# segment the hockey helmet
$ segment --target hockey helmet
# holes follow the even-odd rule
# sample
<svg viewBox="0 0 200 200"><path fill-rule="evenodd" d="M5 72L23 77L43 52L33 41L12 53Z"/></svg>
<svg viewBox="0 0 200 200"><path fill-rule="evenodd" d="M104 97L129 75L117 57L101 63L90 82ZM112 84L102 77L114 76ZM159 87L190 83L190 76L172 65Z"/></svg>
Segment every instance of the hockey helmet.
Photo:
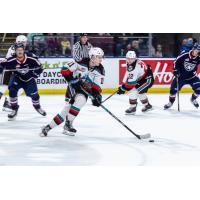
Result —
<svg viewBox="0 0 200 200"><path fill-rule="evenodd" d="M26 36L22 35L20 35L16 37L16 43L28 42L26 41L28 40Z"/></svg>
<svg viewBox="0 0 200 200"><path fill-rule="evenodd" d="M135 59L137 58L136 55L135 51L128 51L126 54L126 58L130 58Z"/></svg>
<svg viewBox="0 0 200 200"><path fill-rule="evenodd" d="M99 56L103 57L104 55L104 53L102 49L98 47L94 47L90 49L89 52L89 56L90 60L93 56Z"/></svg>

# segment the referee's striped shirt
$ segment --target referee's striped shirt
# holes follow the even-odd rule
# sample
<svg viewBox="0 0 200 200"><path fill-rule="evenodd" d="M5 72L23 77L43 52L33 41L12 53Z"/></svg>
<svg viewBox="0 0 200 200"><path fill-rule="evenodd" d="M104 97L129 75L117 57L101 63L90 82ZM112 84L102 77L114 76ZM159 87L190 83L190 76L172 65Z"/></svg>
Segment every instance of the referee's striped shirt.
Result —
<svg viewBox="0 0 200 200"><path fill-rule="evenodd" d="M73 46L73 57L76 62L80 62L81 60L85 58L89 58L89 51L92 47L92 45L88 42L84 45L79 42L81 41L76 42Z"/></svg>

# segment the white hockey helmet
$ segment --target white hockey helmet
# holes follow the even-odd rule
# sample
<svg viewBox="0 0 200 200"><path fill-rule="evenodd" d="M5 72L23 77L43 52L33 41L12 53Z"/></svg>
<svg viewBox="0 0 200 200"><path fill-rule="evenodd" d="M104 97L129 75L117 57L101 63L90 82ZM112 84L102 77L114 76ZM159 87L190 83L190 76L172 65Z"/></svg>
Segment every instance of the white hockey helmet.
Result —
<svg viewBox="0 0 200 200"><path fill-rule="evenodd" d="M27 40L28 40L26 36L22 35L20 35L16 37L16 43L20 43L27 42Z"/></svg>
<svg viewBox="0 0 200 200"><path fill-rule="evenodd" d="M102 49L98 47L92 47L89 51L89 56L90 60L93 56L99 56L103 57L104 55L104 53Z"/></svg>
<svg viewBox="0 0 200 200"><path fill-rule="evenodd" d="M128 51L126 54L126 58L130 58L135 59L137 58L135 51Z"/></svg>

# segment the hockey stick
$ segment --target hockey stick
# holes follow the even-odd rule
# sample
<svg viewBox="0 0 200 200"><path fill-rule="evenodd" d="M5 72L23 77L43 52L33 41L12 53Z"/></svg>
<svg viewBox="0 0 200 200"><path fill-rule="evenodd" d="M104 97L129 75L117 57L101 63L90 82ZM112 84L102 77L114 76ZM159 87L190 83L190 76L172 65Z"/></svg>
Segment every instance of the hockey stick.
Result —
<svg viewBox="0 0 200 200"><path fill-rule="evenodd" d="M125 124L117 117L110 111L104 106L101 104L100 107L101 107L115 119L122 125L137 138L141 140L142 139L147 139L151 137L151 136L148 132L148 134L141 135L137 134L134 132ZM88 95L91 100L94 100L93 96L89 93L86 91L81 87L81 88L86 95Z"/></svg>
<svg viewBox="0 0 200 200"><path fill-rule="evenodd" d="M177 84L177 98L178 108L179 113L180 111L180 105L179 92L179 88L178 77L176 78Z"/></svg>
<svg viewBox="0 0 200 200"><path fill-rule="evenodd" d="M41 67L36 67L38 68L23 68L19 69L21 68L17 69L6 69L2 71L5 72L7 71L10 72L20 71L27 70L29 71L30 70L34 70L41 69Z"/></svg>
<svg viewBox="0 0 200 200"><path fill-rule="evenodd" d="M105 99L101 102L103 103L109 99L118 92L118 90L116 91L109 96Z"/></svg>

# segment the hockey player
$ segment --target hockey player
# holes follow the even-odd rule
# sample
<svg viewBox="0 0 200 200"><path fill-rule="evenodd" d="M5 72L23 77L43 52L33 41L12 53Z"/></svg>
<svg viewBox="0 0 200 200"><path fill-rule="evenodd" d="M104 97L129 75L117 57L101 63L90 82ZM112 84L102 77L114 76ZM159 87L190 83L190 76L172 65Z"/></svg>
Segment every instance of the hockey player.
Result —
<svg viewBox="0 0 200 200"><path fill-rule="evenodd" d="M103 83L105 74L103 65L101 64L104 53L103 50L97 47L93 47L89 52L89 58L86 58L82 64L75 63L77 62L72 62L62 68L61 73L67 81L72 95L70 102L63 109L61 113L56 115L51 122L51 123L42 128L40 136L47 136L48 132L53 128L59 125L65 121L64 129L63 133L72 136L74 136L76 132L76 128L73 128L72 123L79 113L81 109L86 103L88 97L84 90L92 94L93 98L92 104L95 106L100 106L102 97L101 96L101 87Z"/></svg>
<svg viewBox="0 0 200 200"><path fill-rule="evenodd" d="M1 84L3 85L0 85L0 99L8 88L8 83L10 79L11 73L12 72L5 72L7 73L2 73L1 78L2 76ZM20 35L16 37L16 43L22 43L26 49L27 43L27 37L23 35ZM15 44L13 44L8 50L7 54L6 55L5 59L9 59L8 58L15 55ZM7 98L6 97L3 105L3 109L4 111L6 110L10 110L11 108L10 104ZM20 95L23 91L21 90L17 93Z"/></svg>
<svg viewBox="0 0 200 200"><path fill-rule="evenodd" d="M88 34L86 33L81 33L80 36L80 40L73 45L73 46L72 54L74 61L80 64L82 64L82 61L84 65L85 59L89 58L89 50L93 47L91 43L88 42ZM70 98L70 90L71 89L67 88L65 96L65 101L68 102L69 102Z"/></svg>
<svg viewBox="0 0 200 200"><path fill-rule="evenodd" d="M15 46L15 55L0 63L3 70L8 70L12 71L11 80L10 78L9 87L9 94L12 111L8 116L9 121L10 120L14 120L17 115L18 109L19 107L17 99L18 99L18 95L17 94L19 89L23 88L27 96L31 97L33 103L33 107L35 108L37 112L44 116L46 115L46 113L43 109L42 111L39 100L39 96L37 86L35 79L36 78L42 73L43 69L41 64L36 58L29 56L28 57L26 53L25 55L24 45L21 43L17 43Z"/></svg>
<svg viewBox="0 0 200 200"><path fill-rule="evenodd" d="M26 49L28 42L26 41L28 41L27 37L23 35L20 35L16 37L16 43L22 43L23 44L25 49ZM15 55L15 44L11 45L11 46L8 50L7 54L6 55L6 59L10 57Z"/></svg>
<svg viewBox="0 0 200 200"><path fill-rule="evenodd" d="M149 102L146 94L148 90L153 84L154 80L153 73L150 67L136 57L136 55L134 51L128 51L126 55L126 60L127 66L126 73L124 78L123 83L118 89L118 93L119 95L124 94L127 90L129 94L129 100L130 106L125 112L126 114L130 114L134 115L136 113L137 101L138 97L144 106L142 109L142 112L146 112L152 109L152 105Z"/></svg>
<svg viewBox="0 0 200 200"><path fill-rule="evenodd" d="M175 100L177 91L180 91L183 86L187 84L189 84L192 88L194 92L192 95L190 100L193 105L198 109L199 105L196 99L200 94L200 80L197 74L198 65L200 64L200 55L199 57L200 50L200 46L199 44L195 44L192 50L188 52L184 53L177 57L174 63L173 71L174 77L170 89L169 101L170 102L165 105L164 104L164 109L169 109L173 104ZM177 80L178 82L178 87L180 88L177 88Z"/></svg>

